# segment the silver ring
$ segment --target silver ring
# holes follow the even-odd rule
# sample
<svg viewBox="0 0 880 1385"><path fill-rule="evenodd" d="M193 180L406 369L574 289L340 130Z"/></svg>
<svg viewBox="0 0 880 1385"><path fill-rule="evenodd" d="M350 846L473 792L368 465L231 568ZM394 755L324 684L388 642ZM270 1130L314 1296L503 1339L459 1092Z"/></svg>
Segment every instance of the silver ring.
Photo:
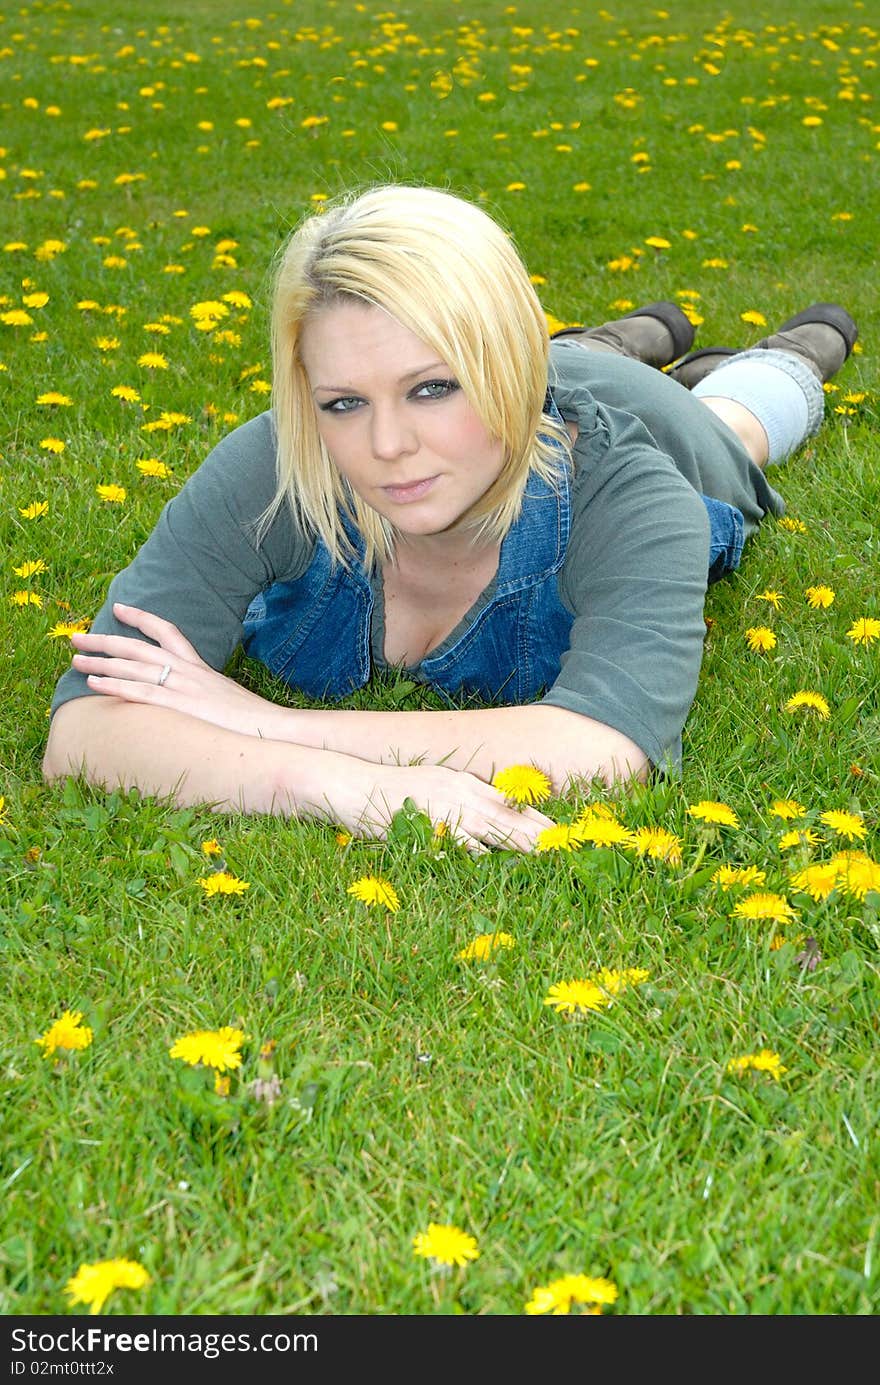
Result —
<svg viewBox="0 0 880 1385"><path fill-rule="evenodd" d="M162 669L158 678L157 683L158 686L163 686L169 677L171 670L171 664L166 664Z"/></svg>

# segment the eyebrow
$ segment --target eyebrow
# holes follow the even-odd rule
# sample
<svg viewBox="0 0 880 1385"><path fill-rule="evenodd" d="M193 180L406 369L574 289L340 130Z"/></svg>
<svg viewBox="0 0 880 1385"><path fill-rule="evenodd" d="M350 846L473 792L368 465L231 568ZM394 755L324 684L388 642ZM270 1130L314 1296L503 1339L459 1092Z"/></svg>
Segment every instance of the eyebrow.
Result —
<svg viewBox="0 0 880 1385"><path fill-rule="evenodd" d="M443 361L435 360L407 372L400 377L396 383L403 384L424 374L438 369L448 372L450 368ZM325 384L317 384L312 387L312 393L323 391L339 393L359 394L358 390L350 385L336 386Z"/></svg>

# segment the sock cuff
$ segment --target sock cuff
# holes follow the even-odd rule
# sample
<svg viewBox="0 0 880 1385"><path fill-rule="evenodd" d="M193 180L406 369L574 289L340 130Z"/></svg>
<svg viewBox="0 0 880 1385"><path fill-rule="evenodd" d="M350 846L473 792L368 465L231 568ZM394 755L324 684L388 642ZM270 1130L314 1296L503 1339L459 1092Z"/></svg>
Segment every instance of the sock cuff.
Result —
<svg viewBox="0 0 880 1385"><path fill-rule="evenodd" d="M784 372L800 386L806 399L808 417L806 435L811 436L818 432L824 417L825 394L821 383L811 368L795 354L776 349L750 348L733 356L727 364L746 360L761 363Z"/></svg>

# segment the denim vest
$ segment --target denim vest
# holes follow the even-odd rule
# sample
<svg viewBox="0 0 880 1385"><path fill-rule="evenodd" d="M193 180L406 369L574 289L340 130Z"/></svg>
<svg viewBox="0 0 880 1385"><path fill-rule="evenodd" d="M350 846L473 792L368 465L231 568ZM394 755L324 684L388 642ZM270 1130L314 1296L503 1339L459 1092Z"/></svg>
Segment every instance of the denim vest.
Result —
<svg viewBox="0 0 880 1385"><path fill-rule="evenodd" d="M561 603L557 579L565 558L571 522L571 483L568 468L561 468L553 485L533 473L529 476L520 515L501 543L498 573L454 633L454 642L445 641L406 674L451 699L472 698L484 703L520 705L534 700L556 681L574 617ZM252 601L244 618L244 651L309 698L338 700L367 684L371 673L371 635L374 589L363 563L363 542L346 523L346 530L359 550L350 568L332 562L326 546L317 538L314 557L304 575L293 581L272 583ZM738 566L743 540L743 517L733 506L703 496L710 521L709 581ZM550 394L544 411L563 421Z"/></svg>

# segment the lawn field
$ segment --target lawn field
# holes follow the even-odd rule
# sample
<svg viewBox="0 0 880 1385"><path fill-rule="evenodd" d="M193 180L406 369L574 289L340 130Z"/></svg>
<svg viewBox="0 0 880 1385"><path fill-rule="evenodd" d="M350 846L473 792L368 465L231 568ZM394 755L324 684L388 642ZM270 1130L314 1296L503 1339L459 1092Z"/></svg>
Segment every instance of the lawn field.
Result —
<svg viewBox="0 0 880 1385"><path fill-rule="evenodd" d="M880 1309L880 950L880 433L878 429L879 27L868 3L726 4L614 5L518 3L426 1L391 10L349 0L207 0L134 6L97 0L12 5L0 15L0 519L3 557L0 617L7 674L0 713L0 1031L4 1117L0 1131L0 1315L217 1315L875 1315ZM653 299L675 299L697 326L697 345L749 345L811 301L843 302L861 327L855 353L828 387L823 431L769 477L788 505L751 540L739 571L709 591L704 667L685 734L683 775L626 791L593 787L541 805L561 828L539 853L468 855L415 814L398 814L385 842L352 840L329 825L215 813L41 778L51 692L115 573L131 559L170 498L225 433L268 407L272 382L267 322L273 258L299 218L346 189L387 181L429 183L478 201L509 230L529 266L551 327L600 322ZM385 676L348 705L399 709L440 705L412 682ZM279 701L289 693L241 658L239 675Z"/></svg>

